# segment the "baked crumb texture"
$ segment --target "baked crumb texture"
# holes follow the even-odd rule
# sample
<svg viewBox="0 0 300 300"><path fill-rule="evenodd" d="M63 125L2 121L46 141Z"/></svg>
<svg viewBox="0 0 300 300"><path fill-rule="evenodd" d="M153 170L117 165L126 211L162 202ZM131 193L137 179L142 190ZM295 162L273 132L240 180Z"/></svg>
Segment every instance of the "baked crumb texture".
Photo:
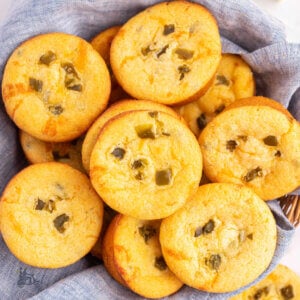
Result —
<svg viewBox="0 0 300 300"><path fill-rule="evenodd" d="M112 42L110 56L112 69L118 81L125 90L136 99L146 99L169 105L191 101L205 92L213 79L221 58L221 45L217 22L207 9L198 4L184 1L158 3L133 17L123 25Z"/></svg>
<svg viewBox="0 0 300 300"><path fill-rule="evenodd" d="M32 266L46 268L57 268L69 265L77 261L89 252L98 239L102 225L103 211L103 202L92 187L87 177L80 172L65 164L53 162L30 165L13 177L5 189L0 202L1 226L1 234L11 252L21 261Z"/></svg>
<svg viewBox="0 0 300 300"><path fill-rule="evenodd" d="M276 246L277 233L275 220L268 206L250 189L241 185L225 183L214 183L201 186L184 207L162 221L160 231L160 241L163 255L167 264L174 274L187 285L204 291L221 293L233 291L253 281L267 268L273 256Z"/></svg>

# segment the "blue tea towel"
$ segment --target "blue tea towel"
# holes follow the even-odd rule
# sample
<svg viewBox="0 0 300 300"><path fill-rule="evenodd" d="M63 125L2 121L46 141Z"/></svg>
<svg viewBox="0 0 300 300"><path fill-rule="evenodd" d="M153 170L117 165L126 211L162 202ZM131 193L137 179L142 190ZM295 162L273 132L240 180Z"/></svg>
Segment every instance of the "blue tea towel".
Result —
<svg viewBox="0 0 300 300"><path fill-rule="evenodd" d="M217 19L222 37L223 53L239 53L251 67L255 75L257 87L257 95L270 97L282 103L300 121L300 45L287 43L283 25L278 21L260 10L255 4L248 0L198 0L197 2L207 7ZM58 31L74 34L88 40L104 29L114 25L120 25L138 12L159 1L151 0L49 0L45 1L29 0L14 1L7 17L0 25L0 78L1 80L5 64L12 51L22 42L32 36L42 33ZM89 255L69 267L57 269L44 269L31 267L20 262L9 251L0 234L0 299L58 299L143 299L118 284L108 275L100 261ZM2 101L0 101L0 193L10 178L27 164L18 143L18 137L16 128L6 115ZM268 202L277 222L278 240L275 254L269 267L256 281L265 276L277 265L286 250L295 230L285 217L276 200ZM165 299L227 299L235 293L227 294L215 294L201 292L185 286L180 291Z"/></svg>

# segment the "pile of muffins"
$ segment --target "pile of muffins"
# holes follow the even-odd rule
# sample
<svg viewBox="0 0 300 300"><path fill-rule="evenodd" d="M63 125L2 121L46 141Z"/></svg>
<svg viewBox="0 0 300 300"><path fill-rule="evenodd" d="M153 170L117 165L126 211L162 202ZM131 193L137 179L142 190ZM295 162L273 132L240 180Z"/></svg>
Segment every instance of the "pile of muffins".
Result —
<svg viewBox="0 0 300 300"><path fill-rule="evenodd" d="M300 125L282 105L271 99L255 96L255 81L251 69L240 56L222 53L220 37L216 21L209 11L201 5L185 1L171 1L157 4L137 14L123 25L107 29L95 37L90 43L76 36L63 33L50 33L32 37L14 50L7 63L2 82L2 95L7 113L19 129L21 146L31 165L14 176L4 190L0 204L1 234L11 252L23 262L36 267L57 268L72 264L90 252L102 259L107 270L116 281L143 297L160 298L176 293L184 284L202 291L221 293L234 291L250 283L266 270L273 257L277 240L276 223L266 201L278 198L296 189L300 183ZM276 288L284 299L291 299L299 295L299 284L296 279ZM256 289L249 297L257 299L269 294L270 289L261 289L259 298L255 298Z"/></svg>

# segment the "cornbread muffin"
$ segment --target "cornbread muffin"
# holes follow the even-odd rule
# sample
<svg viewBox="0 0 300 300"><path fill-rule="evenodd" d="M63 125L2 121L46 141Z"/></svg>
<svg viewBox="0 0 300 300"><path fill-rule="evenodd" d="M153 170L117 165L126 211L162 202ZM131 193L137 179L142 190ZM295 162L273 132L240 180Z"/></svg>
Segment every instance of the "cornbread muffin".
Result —
<svg viewBox="0 0 300 300"><path fill-rule="evenodd" d="M85 173L85 171L82 165L81 150L82 143L83 141L83 137L77 139L71 142L63 142L57 143L45 142L38 139L30 135L23 131L20 131L20 143L26 157L30 163L38 163L55 161L65 163Z"/></svg>
<svg viewBox="0 0 300 300"><path fill-rule="evenodd" d="M230 299L233 300L257 300L255 299L267 300L276 299L281 300L300 299L300 277L290 269L283 265L278 265L273 272L257 284L238 295Z"/></svg>
<svg viewBox="0 0 300 300"><path fill-rule="evenodd" d="M196 191L201 179L202 169L202 160L200 148L192 132L177 118L163 112L153 111L132 111L120 114L106 123L99 135L91 155L90 166L90 176L92 184L107 205L120 213L140 219L159 219L168 216L184 205L188 198Z"/></svg>
<svg viewBox="0 0 300 300"><path fill-rule="evenodd" d="M238 99L250 97L254 96L255 92L255 83L252 71L240 56L231 54L223 54L223 55L212 85L205 94L197 100L185 105L177 107L176 110L186 121L192 131L198 136L208 122L221 112L230 104Z"/></svg>
<svg viewBox="0 0 300 300"><path fill-rule="evenodd" d="M151 298L159 298L167 296L174 293L181 288L182 284L168 268L163 258L159 241L159 234L160 220L149 221L141 220L119 214L113 220L108 229L104 238L103 247L103 258L104 264L108 272L120 283L134 292L144 297Z"/></svg>
<svg viewBox="0 0 300 300"><path fill-rule="evenodd" d="M135 100L125 99L127 100L120 101L115 104L111 106L102 114L98 118L89 129L86 135L82 145L82 159L83 165L86 171L89 172L90 166L90 157L100 131L106 122L112 118L123 112L134 110L145 110L160 111L165 112L177 118L181 118L177 114L173 109L161 104L150 101L142 100Z"/></svg>
<svg viewBox="0 0 300 300"><path fill-rule="evenodd" d="M257 196L252 190L244 186L226 183L213 183L199 187L197 192L189 200L184 207L162 221L160 231L160 241L164 258L171 271L187 285L200 290L219 293L233 291L252 282L266 269L271 261L275 250L277 233L275 220L270 210L264 201Z"/></svg>
<svg viewBox="0 0 300 300"><path fill-rule="evenodd" d="M91 40L91 44L97 52L101 55L105 62L109 67L110 63L110 49L113 39L118 32L121 27L122 26L113 26L103 31L98 34Z"/></svg>
<svg viewBox="0 0 300 300"><path fill-rule="evenodd" d="M296 189L300 184L300 125L281 104L271 99L260 97L252 97L237 101L228 107L219 115L212 120L204 129L199 138L199 142L202 150L204 165L204 172L211 181L216 182L225 182L240 183L252 188L262 199L269 200L280 197Z"/></svg>
<svg viewBox="0 0 300 300"><path fill-rule="evenodd" d="M53 162L32 165L24 169L11 180L5 189L0 202L1 226L1 234L11 252L21 261L32 266L46 268L57 268L69 265L77 261L89 252L98 239L102 225L103 211L103 203L92 187L87 177L80 172L65 164Z"/></svg>
<svg viewBox="0 0 300 300"><path fill-rule="evenodd" d="M110 47L113 39L121 27L122 26L115 26L107 29L101 32L96 36L92 39L91 44L97 52L101 55L105 62L110 72L111 78L111 92L109 102L112 103L118 100L128 98L128 96L118 83L113 73L112 72L110 64Z"/></svg>
<svg viewBox="0 0 300 300"><path fill-rule="evenodd" d="M112 42L110 55L112 69L119 83L129 94L138 99L146 99L170 105L195 100L206 91L213 79L221 58L221 45L217 22L207 9L198 4L185 1L173 1L160 3L148 8L133 17L122 26Z"/></svg>
<svg viewBox="0 0 300 300"><path fill-rule="evenodd" d="M85 131L105 108L107 104L110 92L110 77L105 62L89 43L78 37L63 33L50 33L36 36L28 40L15 49L8 61L3 75L2 92L3 99L7 113L20 129L41 140L53 142L69 141L78 137Z"/></svg>

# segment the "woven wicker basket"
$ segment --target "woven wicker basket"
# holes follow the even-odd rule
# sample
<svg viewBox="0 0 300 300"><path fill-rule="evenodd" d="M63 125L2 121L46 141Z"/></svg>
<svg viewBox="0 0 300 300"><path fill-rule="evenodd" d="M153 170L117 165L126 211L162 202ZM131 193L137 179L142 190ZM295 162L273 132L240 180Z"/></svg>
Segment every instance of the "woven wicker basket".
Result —
<svg viewBox="0 0 300 300"><path fill-rule="evenodd" d="M279 203L284 213L294 227L297 227L300 223L300 196L296 195L287 195L280 198L279 199Z"/></svg>

